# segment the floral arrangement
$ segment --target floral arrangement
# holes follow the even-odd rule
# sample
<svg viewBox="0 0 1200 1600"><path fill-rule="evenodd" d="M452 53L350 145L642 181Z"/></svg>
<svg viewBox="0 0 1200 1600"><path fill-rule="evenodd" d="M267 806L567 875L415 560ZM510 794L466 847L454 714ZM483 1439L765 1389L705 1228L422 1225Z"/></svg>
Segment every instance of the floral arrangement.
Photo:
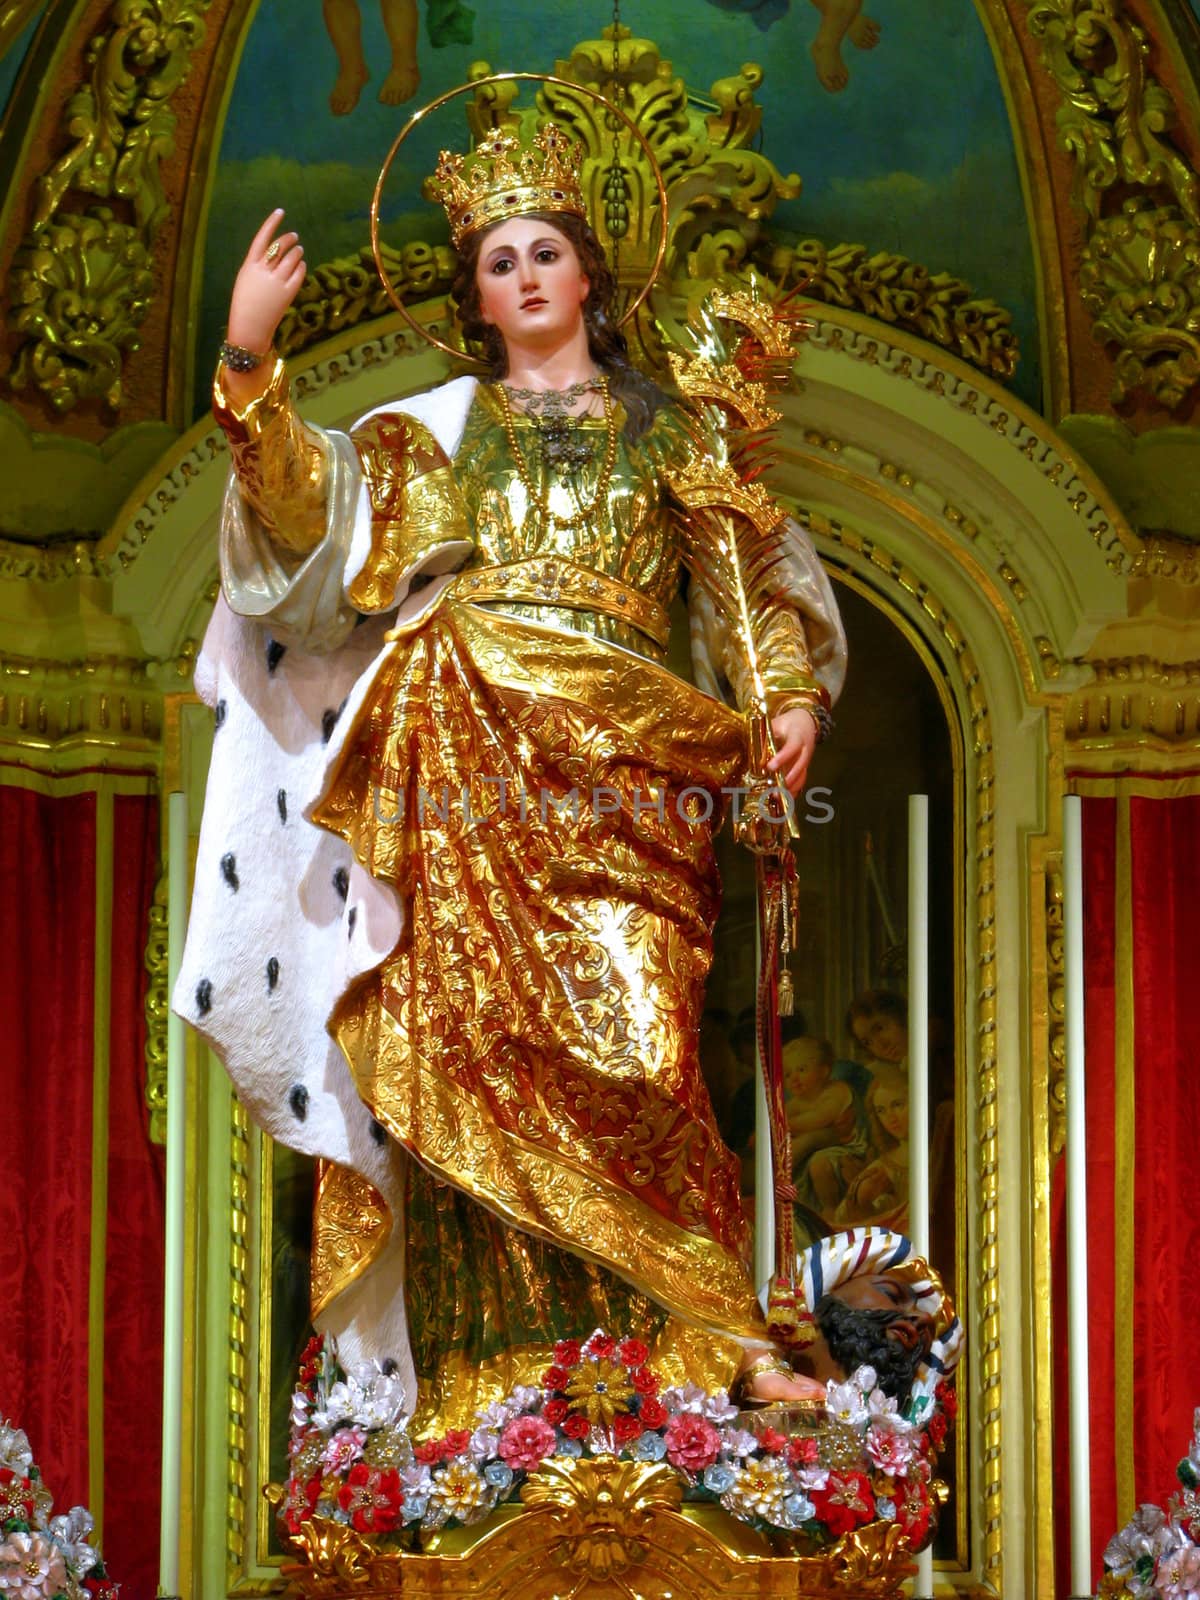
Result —
<svg viewBox="0 0 1200 1600"><path fill-rule="evenodd" d="M934 1400L920 1395L903 1410L879 1388L874 1370L861 1366L848 1381L827 1385L827 1421L813 1436L787 1436L766 1426L751 1432L724 1390L710 1395L694 1385L662 1388L644 1343L597 1330L585 1341L560 1341L539 1387L521 1387L476 1415L476 1427L414 1442L410 1436L400 1378L376 1367L344 1373L319 1337L306 1348L293 1401L289 1477L279 1513L293 1536L315 1515L336 1520L365 1534L388 1535L408 1526L424 1529L478 1522L502 1502L516 1497L526 1476L552 1458L606 1455L669 1465L681 1476L687 1499L715 1501L748 1524L805 1534L820 1545L871 1521L898 1523L913 1549L928 1541L934 1519L933 1464L957 1405L952 1388L942 1383Z"/></svg>
<svg viewBox="0 0 1200 1600"><path fill-rule="evenodd" d="M45 1488L24 1432L0 1420L0 1595L6 1600L117 1600L118 1588L108 1579L99 1552L87 1541L94 1521L86 1510L77 1506L64 1515L51 1516L52 1497Z"/></svg>
<svg viewBox="0 0 1200 1600"><path fill-rule="evenodd" d="M1180 1487L1169 1501L1167 1511L1148 1503L1139 1507L1133 1519L1111 1540L1104 1553L1105 1576L1098 1591L1102 1597L1128 1596L1159 1600L1200 1600L1200 1408L1194 1414L1194 1433L1189 1453L1177 1466Z"/></svg>

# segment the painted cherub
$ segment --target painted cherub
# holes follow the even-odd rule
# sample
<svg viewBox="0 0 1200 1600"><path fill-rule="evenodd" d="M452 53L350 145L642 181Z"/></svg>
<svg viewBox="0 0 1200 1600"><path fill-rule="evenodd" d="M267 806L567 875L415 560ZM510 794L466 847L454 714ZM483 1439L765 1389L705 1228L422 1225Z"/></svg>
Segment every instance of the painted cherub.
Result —
<svg viewBox="0 0 1200 1600"><path fill-rule="evenodd" d="M861 14L863 0L811 0L822 16L817 34L810 48L819 80L828 92L840 92L849 83L849 73L842 55L842 42L846 38L860 50L872 50L880 39L880 26L874 20Z"/></svg>
<svg viewBox="0 0 1200 1600"><path fill-rule="evenodd" d="M362 44L362 26L359 0L322 0L325 25L338 58L338 76L330 96L330 109L335 116L344 116L353 111L370 76ZM381 12L391 51L391 67L377 96L384 105L400 105L414 97L420 81L417 59L418 18L416 0L380 0Z"/></svg>

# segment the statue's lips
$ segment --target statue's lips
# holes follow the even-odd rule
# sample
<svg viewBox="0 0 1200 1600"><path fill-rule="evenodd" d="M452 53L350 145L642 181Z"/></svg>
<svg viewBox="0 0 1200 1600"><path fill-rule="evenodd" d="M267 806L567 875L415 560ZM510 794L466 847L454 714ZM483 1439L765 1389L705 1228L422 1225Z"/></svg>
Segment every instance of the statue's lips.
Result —
<svg viewBox="0 0 1200 1600"><path fill-rule="evenodd" d="M532 297L521 303L520 309L524 311L540 309L548 305L548 301L539 297Z"/></svg>
<svg viewBox="0 0 1200 1600"><path fill-rule="evenodd" d="M928 1350L931 1332L927 1319L923 1317L915 1318L901 1316L887 1323L887 1337L909 1352L921 1346Z"/></svg>

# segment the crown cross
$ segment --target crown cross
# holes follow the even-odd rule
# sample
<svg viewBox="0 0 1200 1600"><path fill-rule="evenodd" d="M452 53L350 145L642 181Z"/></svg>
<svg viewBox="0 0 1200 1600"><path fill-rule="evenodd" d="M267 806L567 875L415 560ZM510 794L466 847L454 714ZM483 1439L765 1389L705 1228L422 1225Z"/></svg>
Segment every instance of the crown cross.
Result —
<svg viewBox="0 0 1200 1600"><path fill-rule="evenodd" d="M468 156L442 150L428 193L446 209L456 250L469 235L505 217L539 211L586 216L580 177L582 150L556 126L548 122L525 147L513 133L494 130Z"/></svg>

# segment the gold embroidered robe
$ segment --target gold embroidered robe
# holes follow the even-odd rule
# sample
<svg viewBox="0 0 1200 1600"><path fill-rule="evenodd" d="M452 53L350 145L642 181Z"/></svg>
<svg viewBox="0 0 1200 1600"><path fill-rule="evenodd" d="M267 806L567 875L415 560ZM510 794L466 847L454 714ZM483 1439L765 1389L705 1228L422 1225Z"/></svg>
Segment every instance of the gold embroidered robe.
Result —
<svg viewBox="0 0 1200 1600"><path fill-rule="evenodd" d="M401 635L355 710L312 820L347 840L365 869L404 897L405 930L390 956L343 994L330 1021L363 1101L411 1156L405 1194L407 1310L426 1426L462 1425L479 1405L538 1375L556 1338L586 1335L598 1322L647 1338L669 1380L729 1383L747 1342L762 1338L735 1162L718 1134L698 1064L698 1028L718 898L711 834L725 788L743 779L746 728L739 714L665 669L666 615L679 579L679 529L663 484L679 446L667 412L637 446L620 437L607 493L593 506L605 443L602 421L582 425L596 442L592 462L571 478L544 466L529 419L514 419L520 471L494 395L479 388L452 466L424 427L401 412L377 413L352 436L370 507L369 549L345 591L358 611L387 611L403 575L458 566L457 574ZM242 495L283 560L300 561L327 525L329 438L297 422L279 374L249 417L217 403L232 444ZM375 1244L347 1257L340 1233L322 1269L323 1214L343 1220L372 1201L351 1173L326 1169L316 1218L318 1297L325 1304L373 1259ZM775 611L762 638L774 708L813 696L812 656L800 614ZM737 686L739 661L727 651L718 667ZM536 512L541 501L575 524L566 527ZM240 580L226 560L227 591Z"/></svg>

